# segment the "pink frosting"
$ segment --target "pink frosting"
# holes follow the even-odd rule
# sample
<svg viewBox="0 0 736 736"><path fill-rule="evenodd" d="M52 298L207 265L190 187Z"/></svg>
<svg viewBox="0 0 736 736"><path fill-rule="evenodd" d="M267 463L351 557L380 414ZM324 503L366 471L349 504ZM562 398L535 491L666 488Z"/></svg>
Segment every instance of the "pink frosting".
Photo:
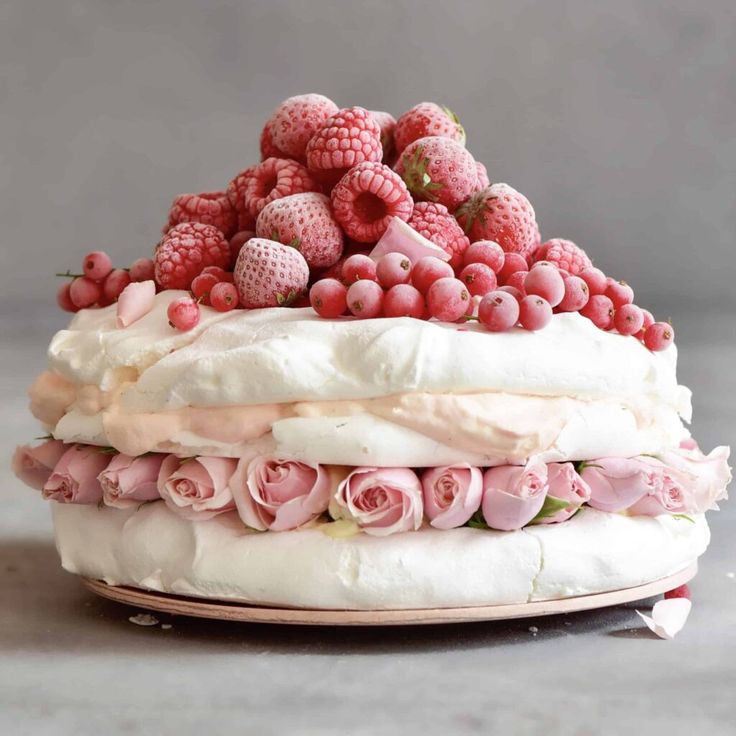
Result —
<svg viewBox="0 0 736 736"><path fill-rule="evenodd" d="M502 466L486 470L483 481L484 486L482 504L483 517L490 528L507 531L520 529L531 521L541 510L548 490L547 477L547 466L537 459L528 461L527 466Z"/></svg>
<svg viewBox="0 0 736 736"><path fill-rule="evenodd" d="M170 509L187 519L196 520L209 519L221 513L236 509L229 486L229 482L237 466L237 460L229 458L200 457L183 460L173 455L168 455L161 465L158 477L158 491Z"/></svg>
<svg viewBox="0 0 736 736"><path fill-rule="evenodd" d="M658 481L658 470L643 458L601 458L584 465L581 474L582 479L587 483L591 491L591 496L588 502L591 507L604 511L617 512L629 508L646 495L655 491Z"/></svg>
<svg viewBox="0 0 736 736"><path fill-rule="evenodd" d="M260 530L282 531L294 529L312 520L327 510L332 488L329 473L322 466L293 461L284 461L261 456L253 458L244 457L240 460L230 483L230 488L241 519L249 527Z"/></svg>
<svg viewBox="0 0 736 736"><path fill-rule="evenodd" d="M43 488L42 493L44 498L65 503L90 504L99 502L102 497L102 489L99 482L98 477L110 461L110 456L101 451L99 447L75 444L68 447L57 463Z"/></svg>
<svg viewBox="0 0 736 736"><path fill-rule="evenodd" d="M165 458L163 454L150 454L134 457L123 454L115 455L105 470L100 473L99 478L103 493L103 499L106 505L119 508L125 508L139 505L144 502L155 500L160 498L157 481L161 466Z"/></svg>
<svg viewBox="0 0 736 736"><path fill-rule="evenodd" d="M424 511L432 526L441 529L447 529L463 526L480 507L483 490L483 476L481 470L466 463L427 469L421 476L424 504Z"/></svg>
<svg viewBox="0 0 736 736"><path fill-rule="evenodd" d="M571 462L551 463L547 465L548 479L548 496L564 501L570 501L569 505L549 516L539 519L540 523L548 524L561 522L571 517L584 503L588 502L591 496L591 488L580 476Z"/></svg>
<svg viewBox="0 0 736 736"><path fill-rule="evenodd" d="M378 536L386 536L396 532L416 530L422 525L422 490L420 482L416 474L408 468L375 468L367 467L354 469L339 485L334 500L337 506L337 510L356 522L367 534Z"/></svg>
<svg viewBox="0 0 736 736"><path fill-rule="evenodd" d="M66 451L66 447L63 442L56 440L49 440L35 447L25 445L17 447L13 455L12 464L13 471L20 480L30 487L36 490L42 490L57 463Z"/></svg>

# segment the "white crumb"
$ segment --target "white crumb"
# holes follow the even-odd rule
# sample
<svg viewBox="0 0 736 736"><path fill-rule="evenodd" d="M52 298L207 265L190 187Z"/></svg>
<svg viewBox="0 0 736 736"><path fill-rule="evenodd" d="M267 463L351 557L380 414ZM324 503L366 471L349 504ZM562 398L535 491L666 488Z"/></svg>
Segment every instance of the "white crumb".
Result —
<svg viewBox="0 0 736 736"><path fill-rule="evenodd" d="M154 616L150 614L144 613L140 613L133 616L129 617L130 622L139 626L154 626L158 624L159 620Z"/></svg>
<svg viewBox="0 0 736 736"><path fill-rule="evenodd" d="M161 624L161 629L164 630L168 630L172 628L172 625L167 623L163 623L165 624Z"/></svg>

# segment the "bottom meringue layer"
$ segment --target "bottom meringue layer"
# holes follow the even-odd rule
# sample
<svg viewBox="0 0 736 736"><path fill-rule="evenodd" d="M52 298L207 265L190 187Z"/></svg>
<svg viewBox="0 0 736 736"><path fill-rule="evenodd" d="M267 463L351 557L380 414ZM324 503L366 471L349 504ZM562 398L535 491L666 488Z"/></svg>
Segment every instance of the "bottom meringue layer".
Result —
<svg viewBox="0 0 736 736"><path fill-rule="evenodd" d="M364 534L335 539L318 528L278 533L261 533L245 530L235 514L224 514L207 521L187 521L157 503L130 510L53 503L53 513L57 545L63 566L69 572L107 582L174 594L255 604L318 609L375 610L452 607L508 604L592 594L644 584L678 572L696 560L706 549L711 535L702 514L690 520L668 516L631 517L587 509L562 524L526 528L512 533L462 528L444 531L428 528L377 539Z"/></svg>

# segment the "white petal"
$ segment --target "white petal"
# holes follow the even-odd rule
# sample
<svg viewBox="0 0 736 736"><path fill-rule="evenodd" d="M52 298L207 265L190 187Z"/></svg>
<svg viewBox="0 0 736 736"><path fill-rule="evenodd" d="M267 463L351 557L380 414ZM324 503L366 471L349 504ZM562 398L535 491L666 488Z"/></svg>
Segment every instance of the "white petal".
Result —
<svg viewBox="0 0 736 736"><path fill-rule="evenodd" d="M661 638L671 640L683 628L691 610L691 601L685 598L673 598L658 601L653 608L651 617L636 611L651 631Z"/></svg>

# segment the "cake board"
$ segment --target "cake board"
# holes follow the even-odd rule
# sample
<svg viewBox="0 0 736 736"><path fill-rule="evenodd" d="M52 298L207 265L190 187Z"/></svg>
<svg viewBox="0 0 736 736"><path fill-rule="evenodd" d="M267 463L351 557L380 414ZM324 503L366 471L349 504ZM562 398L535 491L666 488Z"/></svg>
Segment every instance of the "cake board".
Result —
<svg viewBox="0 0 736 736"><path fill-rule="evenodd" d="M645 599L669 591L690 581L697 572L697 561L687 567L667 577L629 588L581 596L525 603L451 608L388 610L341 610L284 608L248 605L244 603L193 598L122 586L109 585L102 581L81 577L82 583L88 589L101 597L143 609L175 615L239 622L319 626L374 626L442 624L517 619L570 613L614 606Z"/></svg>

